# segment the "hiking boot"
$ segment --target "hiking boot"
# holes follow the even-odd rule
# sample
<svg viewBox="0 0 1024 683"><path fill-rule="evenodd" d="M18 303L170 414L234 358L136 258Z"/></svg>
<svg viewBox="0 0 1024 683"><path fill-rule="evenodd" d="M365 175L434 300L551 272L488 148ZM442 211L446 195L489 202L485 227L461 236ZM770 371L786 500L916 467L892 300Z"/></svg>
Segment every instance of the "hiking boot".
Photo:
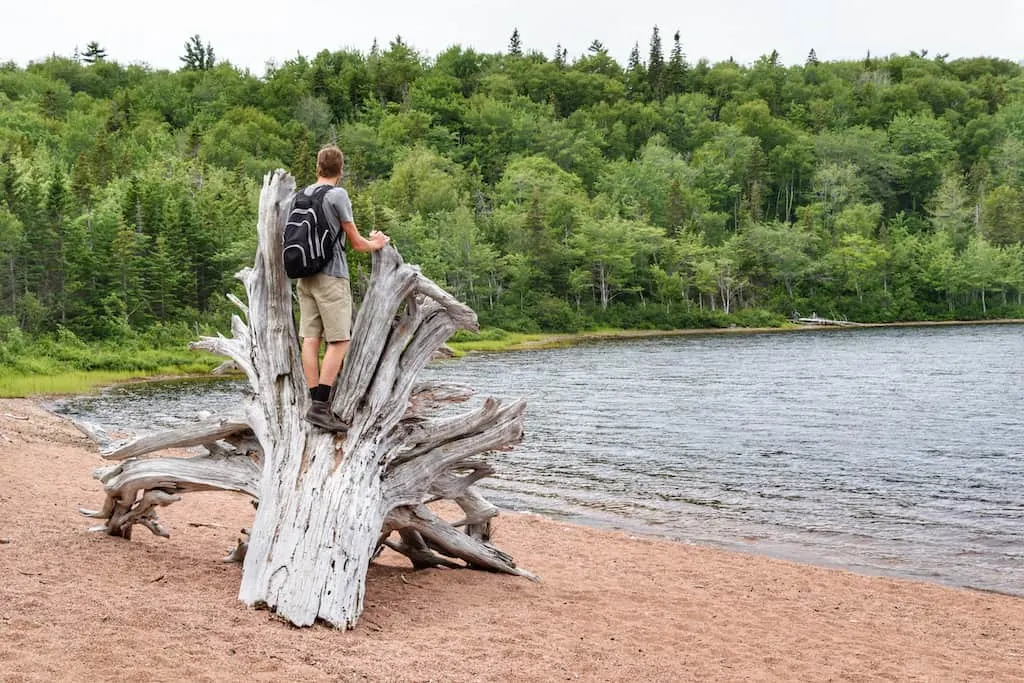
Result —
<svg viewBox="0 0 1024 683"><path fill-rule="evenodd" d="M329 403L325 401L318 401L314 400L305 417L306 421L325 430L333 432L347 432L350 426L346 424L331 412Z"/></svg>

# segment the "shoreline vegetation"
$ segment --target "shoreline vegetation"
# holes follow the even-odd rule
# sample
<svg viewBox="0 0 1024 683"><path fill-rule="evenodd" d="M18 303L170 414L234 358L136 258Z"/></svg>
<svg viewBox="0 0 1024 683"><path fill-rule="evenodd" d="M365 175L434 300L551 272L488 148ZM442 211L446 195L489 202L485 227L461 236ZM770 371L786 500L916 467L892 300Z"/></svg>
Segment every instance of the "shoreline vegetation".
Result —
<svg viewBox="0 0 1024 683"><path fill-rule="evenodd" d="M1024 319L1012 319L937 321L917 321L882 323L857 323L848 327L824 324L818 325L801 324L789 322L773 327L744 327L734 326L715 328L701 328L666 330L629 330L611 329L572 333L506 334L495 340L487 339L488 330L481 331L479 340L465 339L448 343L458 357L470 352L498 352L560 348L581 343L627 339L717 334L753 334L804 331L817 331L834 329L941 326L993 324L1024 324Z"/></svg>
<svg viewBox="0 0 1024 683"><path fill-rule="evenodd" d="M76 339L67 344L46 345L43 351L45 358L31 357L27 348L24 362L0 365L0 398L26 398L63 396L89 393L118 384L194 378L205 379L224 360L211 354L180 348L154 349L122 352L138 354L133 368L121 369L116 368L119 355L107 346L86 344ZM913 327L992 324L1024 324L1024 319L1008 319L866 323L844 326L802 324L786 321L777 326L694 328L665 330L607 329L568 333L514 333L495 328L484 329L477 333L458 332L447 345L450 356L456 358L473 353L489 353L562 348L580 344L619 340L715 334L752 334L889 327ZM94 367L102 363L109 367Z"/></svg>
<svg viewBox="0 0 1024 683"><path fill-rule="evenodd" d="M404 258L477 313L482 327L531 334L605 329L773 328L799 312L863 321L1024 318L1024 67L1010 60L898 54L824 63L811 53L804 64L784 64L773 51L751 64L687 62L680 33L668 52L654 26L649 51L618 64L597 40L583 55L550 57L511 40L508 51L486 54L459 45L431 58L398 39L369 53L325 50L276 64L263 78L191 53L174 72L129 64L95 44L87 54L57 55L28 65L0 64L0 361L0 373L46 376L73 370L151 373L190 361L136 362L137 352L163 349L228 326L237 306L223 294L246 295L235 274L253 264L261 182L274 169L287 169L300 187L313 182L317 149L333 143L346 152L344 181L359 225L386 233ZM33 361L57 356L35 351L47 344L114 356L39 368ZM369 255L352 252L348 263L356 298L373 265ZM70 377L61 390L82 384Z"/></svg>

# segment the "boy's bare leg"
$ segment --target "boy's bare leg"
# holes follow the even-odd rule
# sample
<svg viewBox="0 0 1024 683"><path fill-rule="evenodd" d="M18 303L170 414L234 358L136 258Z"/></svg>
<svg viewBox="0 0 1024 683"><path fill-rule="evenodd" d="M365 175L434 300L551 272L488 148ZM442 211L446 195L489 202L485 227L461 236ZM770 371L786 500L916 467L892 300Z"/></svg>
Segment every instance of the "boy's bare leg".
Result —
<svg viewBox="0 0 1024 683"><path fill-rule="evenodd" d="M303 367L307 382L310 384L312 401L311 406L306 416L307 421L323 429L334 432L346 432L349 426L330 411L330 392L333 387L342 366L349 344L348 340L341 342L329 342L322 362L317 370L319 344L314 345L312 341L307 345L304 339L302 350Z"/></svg>
<svg viewBox="0 0 1024 683"><path fill-rule="evenodd" d="M321 342L321 338L304 338L302 342L301 353L301 358L304 376L308 386L311 390L316 387L318 383L320 375L319 364L319 351Z"/></svg>
<svg viewBox="0 0 1024 683"><path fill-rule="evenodd" d="M329 386L333 386L339 374L349 347L349 340L334 342L328 342L326 351L321 365L318 379L318 383Z"/></svg>

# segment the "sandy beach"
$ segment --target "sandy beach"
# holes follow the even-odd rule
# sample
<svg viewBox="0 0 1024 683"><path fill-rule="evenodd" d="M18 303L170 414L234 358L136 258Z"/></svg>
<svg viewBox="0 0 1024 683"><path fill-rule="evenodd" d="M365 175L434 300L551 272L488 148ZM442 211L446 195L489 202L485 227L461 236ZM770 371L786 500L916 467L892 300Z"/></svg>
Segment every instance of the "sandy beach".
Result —
<svg viewBox="0 0 1024 683"><path fill-rule="evenodd" d="M220 562L252 517L252 507L243 497L216 493L196 494L160 512L171 539L156 538L140 527L131 542L87 532L89 522L76 509L101 505L103 494L91 471L102 463L95 446L69 422L49 413L32 400L0 400L0 681L238 681L556 681L1024 681L1024 599L911 581L877 577L576 526L528 515L504 513L496 522L495 543L542 578L542 582L466 570L413 571L404 557L386 552L369 571L365 612L354 632L342 632L324 627L297 629L236 600L241 567Z"/></svg>

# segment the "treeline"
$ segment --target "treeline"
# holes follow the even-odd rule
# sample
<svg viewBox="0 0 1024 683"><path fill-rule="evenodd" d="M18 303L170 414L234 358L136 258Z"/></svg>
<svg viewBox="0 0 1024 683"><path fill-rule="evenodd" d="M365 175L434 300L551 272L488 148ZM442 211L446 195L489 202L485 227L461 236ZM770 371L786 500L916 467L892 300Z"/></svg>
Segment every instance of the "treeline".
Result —
<svg viewBox="0 0 1024 683"><path fill-rule="evenodd" d="M387 231L403 255L476 309L485 325L520 331L621 327L683 327L778 320L799 311L866 321L1007 316L1024 314L1024 78L1019 64L991 58L958 59L915 53L825 64L811 52L803 66L784 66L775 52L750 65L687 60L678 32L666 50L656 28L645 51L636 46L626 66L613 60L598 40L574 60L559 46L552 57L524 49L517 31L502 55L455 46L429 60L397 37L384 50L323 52L272 66L261 79L214 58L213 48L192 37L177 72L118 64L94 43L86 54L0 68L0 335L61 332L88 339L183 338L206 326L225 327L234 272L252 261L259 184L266 171L285 166L303 183L311 182L316 149L334 141L346 152L346 179L361 229ZM358 277L366 277L365 261L355 256Z"/></svg>

